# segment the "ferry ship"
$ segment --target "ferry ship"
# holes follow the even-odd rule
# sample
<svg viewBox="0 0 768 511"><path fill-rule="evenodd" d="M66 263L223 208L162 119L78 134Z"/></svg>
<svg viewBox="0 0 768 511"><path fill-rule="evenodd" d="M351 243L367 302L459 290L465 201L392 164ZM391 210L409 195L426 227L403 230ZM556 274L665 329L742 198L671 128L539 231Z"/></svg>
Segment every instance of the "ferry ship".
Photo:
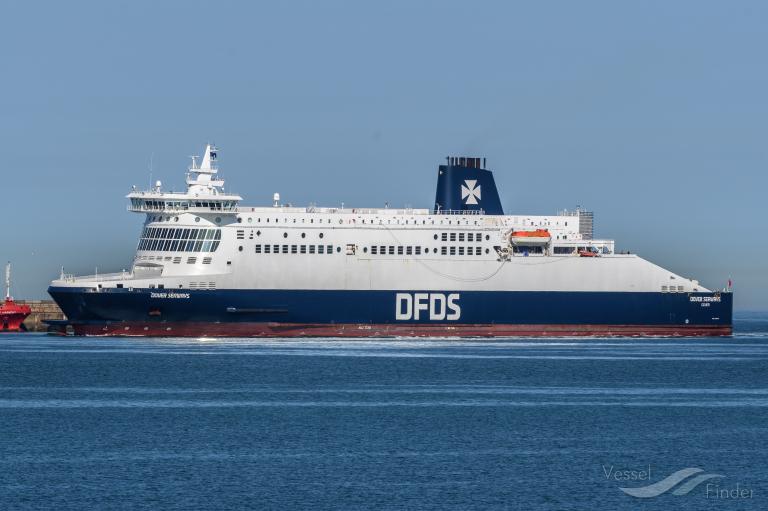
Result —
<svg viewBox="0 0 768 511"><path fill-rule="evenodd" d="M593 239L593 214L580 210L541 216L504 213L492 173L483 158L451 157L438 166L435 205L429 209L299 207L283 204L276 193L272 204L256 207L243 206L241 196L226 192L217 164L219 150L209 143L200 162L194 157L186 175L186 192L166 192L159 181L148 191L131 190L128 209L144 216L144 222L130 271L77 277L63 273L47 290L68 318L53 325L54 331L77 335L232 337L355 337L632 336L723 336L732 334L732 293L730 287L714 292L695 280L673 273L634 254L617 252L613 240Z"/></svg>
<svg viewBox="0 0 768 511"><path fill-rule="evenodd" d="M5 271L6 292L4 301L0 303L0 332L18 332L24 330L23 322L31 313L31 309L27 304L21 305L17 304L11 296L10 290L11 286L11 265L9 261L6 266Z"/></svg>

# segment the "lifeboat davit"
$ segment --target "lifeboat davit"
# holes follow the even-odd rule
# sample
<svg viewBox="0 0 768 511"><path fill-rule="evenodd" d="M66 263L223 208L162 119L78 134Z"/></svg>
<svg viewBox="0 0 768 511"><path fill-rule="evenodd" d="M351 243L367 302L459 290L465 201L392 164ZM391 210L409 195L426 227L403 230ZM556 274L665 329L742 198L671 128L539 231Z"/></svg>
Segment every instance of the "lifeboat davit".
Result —
<svg viewBox="0 0 768 511"><path fill-rule="evenodd" d="M543 246L549 244L551 240L551 235L547 229L537 229L530 231L521 230L519 231L512 231L509 235L510 242L514 245L525 246Z"/></svg>

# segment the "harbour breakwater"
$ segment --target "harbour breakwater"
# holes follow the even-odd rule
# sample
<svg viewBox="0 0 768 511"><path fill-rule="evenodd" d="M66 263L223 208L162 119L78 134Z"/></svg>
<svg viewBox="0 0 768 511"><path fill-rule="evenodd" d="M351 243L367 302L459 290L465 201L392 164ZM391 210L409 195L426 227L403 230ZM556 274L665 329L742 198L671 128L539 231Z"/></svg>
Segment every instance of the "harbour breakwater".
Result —
<svg viewBox="0 0 768 511"><path fill-rule="evenodd" d="M26 319L23 324L28 331L35 332L43 332L47 331L47 326L44 320L60 320L67 319L57 304L51 300L18 300L16 303L20 305L28 305L31 309L31 313Z"/></svg>

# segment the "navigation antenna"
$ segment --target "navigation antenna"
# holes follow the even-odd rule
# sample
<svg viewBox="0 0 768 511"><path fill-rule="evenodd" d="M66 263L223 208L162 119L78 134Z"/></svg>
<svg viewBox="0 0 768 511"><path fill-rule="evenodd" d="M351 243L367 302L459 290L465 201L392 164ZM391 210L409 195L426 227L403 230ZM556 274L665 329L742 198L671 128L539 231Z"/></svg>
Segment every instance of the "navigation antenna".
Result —
<svg viewBox="0 0 768 511"><path fill-rule="evenodd" d="M153 167L153 162L154 152L152 152L150 157L149 166L149 189L153 188L152 187Z"/></svg>
<svg viewBox="0 0 768 511"><path fill-rule="evenodd" d="M5 272L5 277L6 291L5 298L6 300L10 300L11 273L11 263L7 261Z"/></svg>

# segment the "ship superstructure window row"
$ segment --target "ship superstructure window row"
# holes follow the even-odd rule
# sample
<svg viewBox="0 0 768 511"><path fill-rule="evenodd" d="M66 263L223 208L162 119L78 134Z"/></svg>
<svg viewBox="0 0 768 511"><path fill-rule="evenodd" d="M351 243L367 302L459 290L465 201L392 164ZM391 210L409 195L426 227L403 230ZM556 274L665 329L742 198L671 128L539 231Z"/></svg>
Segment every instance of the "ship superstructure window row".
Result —
<svg viewBox="0 0 768 511"><path fill-rule="evenodd" d="M440 241L445 242L466 242L478 242L482 240L482 233L478 232L474 233L472 232L467 233L461 232L442 232L440 235ZM433 238L437 240L438 238L436 233ZM486 241L490 237L486 235Z"/></svg>
<svg viewBox="0 0 768 511"><path fill-rule="evenodd" d="M333 245L305 245L271 244L255 244L254 249L256 254L323 254L333 254Z"/></svg>
<svg viewBox="0 0 768 511"><path fill-rule="evenodd" d="M221 229L176 228L146 227L143 232L137 250L149 251L192 252L215 252L220 244L221 236Z"/></svg>

